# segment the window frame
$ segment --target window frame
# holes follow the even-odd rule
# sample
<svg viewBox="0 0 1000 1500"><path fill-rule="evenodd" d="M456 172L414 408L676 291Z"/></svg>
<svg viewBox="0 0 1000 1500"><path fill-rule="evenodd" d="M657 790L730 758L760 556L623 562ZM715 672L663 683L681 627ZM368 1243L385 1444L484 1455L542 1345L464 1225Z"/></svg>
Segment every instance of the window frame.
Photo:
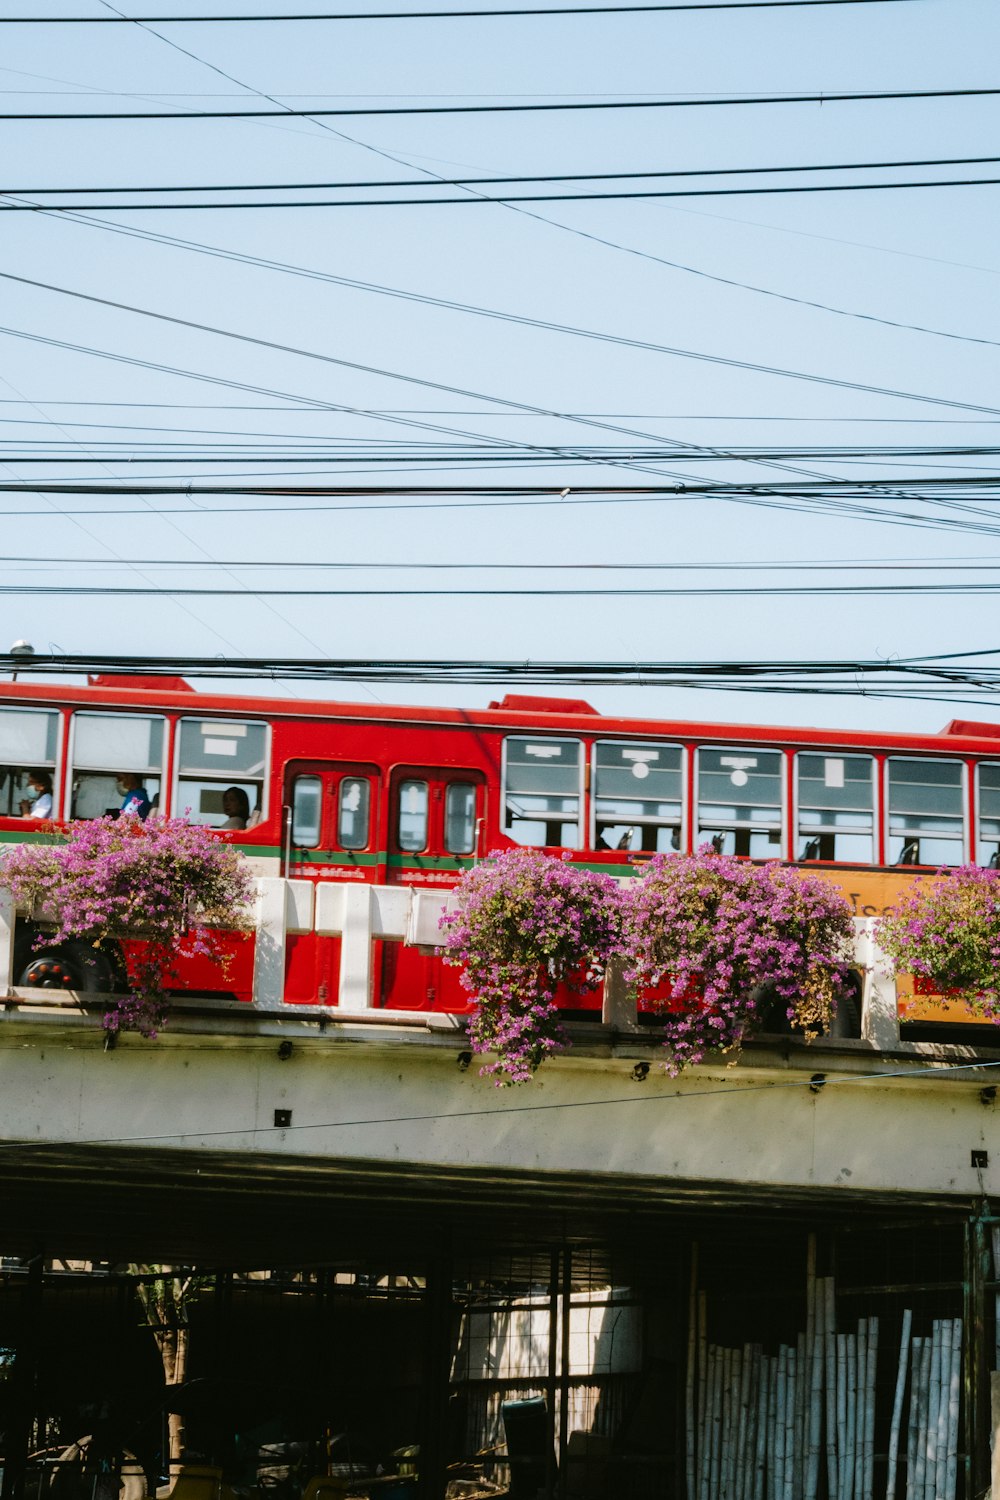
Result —
<svg viewBox="0 0 1000 1500"><path fill-rule="evenodd" d="M871 860L862 866L866 869L879 867L879 838L882 813L880 806L880 759L873 750L814 747L801 747L789 753L792 764L792 807L790 827L791 857L795 864L834 864L852 866L858 861L805 861L798 853L799 841L804 835L798 824L801 807L799 795L799 761L802 756L810 755L828 758L855 759L868 759L871 767L871 786L872 794L870 835L872 850ZM830 829L825 831L834 833L838 830Z"/></svg>
<svg viewBox="0 0 1000 1500"><path fill-rule="evenodd" d="M692 838L698 848L703 838L700 813L701 793L701 770L700 755L703 750L739 753L774 754L778 756L778 777L780 793L777 852L770 856L733 856L743 858L759 859L776 858L783 861L788 861L789 836L788 821L789 787L789 762L792 754L785 746L772 744L724 743L705 741L692 744L693 765ZM769 831L750 827L749 832ZM726 828L723 832L735 831L735 828ZM709 837L706 830L703 837Z"/></svg>
<svg viewBox="0 0 1000 1500"><path fill-rule="evenodd" d="M406 774L396 779L392 804L393 821L392 832L392 840L395 846L395 852L402 855L427 855L432 843L432 810L433 806L432 787L433 783L430 775L425 772L423 775ZM401 833L401 825L403 814L403 789L410 785L422 786L425 792L424 823L424 840L420 848L408 848L403 845Z"/></svg>
<svg viewBox="0 0 1000 1500"><path fill-rule="evenodd" d="M174 721L167 713L122 710L77 704L67 710L68 726L66 765L62 799L64 820L72 821L73 777L74 777L77 721L79 716L124 719L160 720L163 727L159 798L155 811L160 816L167 815L172 804L167 801L171 791L168 780L173 744ZM80 767L81 774L99 774L102 768ZM123 764L114 768L120 772L128 769Z"/></svg>
<svg viewBox="0 0 1000 1500"><path fill-rule="evenodd" d="M324 801L324 785L322 775L315 772L304 771L295 775L291 780L289 801L291 816L289 832L291 840L291 848L310 851L320 849L323 845ZM316 841L312 843L301 842L295 838L295 804L296 792L299 782L312 781L317 782L319 790Z"/></svg>
<svg viewBox="0 0 1000 1500"><path fill-rule="evenodd" d="M884 844L885 868L890 869L896 868L933 870L939 867L938 862L902 866L890 859L891 823L892 816L891 799L890 767L893 762L904 761L909 763L958 765L961 769L961 779L959 785L962 830L961 837L961 858L953 865L945 868L956 868L970 859L969 795L969 767L967 759L960 756L924 755L917 753L886 752L883 763L883 820L882 829Z"/></svg>
<svg viewBox="0 0 1000 1500"><path fill-rule="evenodd" d="M680 769L679 817L676 825L658 819L638 817L634 820L635 826L662 828L677 826L679 833L679 846L675 853L684 853L688 847L689 797L689 784L690 778L688 748L683 742L671 740L644 740L632 737L603 737L592 741L588 763L589 775L588 840L587 848L593 852L608 853L597 845L598 798L597 785L597 754L600 746L605 745L670 750L679 752ZM648 855L641 848L621 851L623 854Z"/></svg>
<svg viewBox="0 0 1000 1500"><path fill-rule="evenodd" d="M980 857L980 846L985 842L992 842L992 839L983 841L981 827L982 814L981 805L981 771L983 766L996 766L1000 771L1000 756L996 759L986 757L973 761L973 829L974 837L972 841L969 856L970 860L974 858L976 863L982 868L997 868L991 865L982 865Z"/></svg>
<svg viewBox="0 0 1000 1500"><path fill-rule="evenodd" d="M500 804L499 811L501 835L514 845L521 848L551 848L570 849L581 853L586 847L587 822L586 787L589 762L587 741L581 735L553 734L544 732L536 734L525 732L504 733L501 751ZM576 845L520 844L512 835L507 826L508 766L508 745L511 740L568 744L574 744L580 747L577 790L578 806L577 824L578 838ZM519 795L541 795L545 794L523 793Z"/></svg>
<svg viewBox="0 0 1000 1500"><path fill-rule="evenodd" d="M43 714L54 714L56 719L56 734L55 757L52 765L53 799L52 821L65 821L64 806L66 799L66 779L63 775L65 764L66 736L68 710L25 703L18 699L0 704L0 709L11 709L17 712L27 712ZM19 814L4 815L7 820L21 824L30 821ZM48 764L35 762L38 769L49 769ZM32 769L32 767L24 767L20 769Z"/></svg>
<svg viewBox="0 0 1000 1500"><path fill-rule="evenodd" d="M479 833L481 818L479 807L479 790L482 783L466 774L448 775L442 778L441 836L440 843L443 856L458 859L474 858L478 855ZM454 787L470 788L472 792L472 842L469 850L457 850L450 848L448 841L449 819L448 803L451 792Z"/></svg>
<svg viewBox="0 0 1000 1500"><path fill-rule="evenodd" d="M354 855L370 851L372 847L377 811L378 780L373 781L376 773L345 771L338 774L333 797L334 802L332 836L332 847L336 852ZM367 802L366 807L366 838L363 844L348 846L342 841L341 826L341 807L342 789L345 782L357 782L364 785Z"/></svg>
<svg viewBox="0 0 1000 1500"><path fill-rule="evenodd" d="M260 817L254 828L240 832L255 832L267 822L269 816L272 766L272 724L268 721L253 718L241 719L232 714L217 719L211 714L181 714L173 721L172 770L170 792L172 809L179 806L179 787L184 776L181 760L182 726L186 723L217 723L223 726L237 724L264 728L264 746L261 778L261 802ZM227 780L230 784L257 779L235 775L230 777L201 777L197 780ZM234 832L204 824L215 832Z"/></svg>

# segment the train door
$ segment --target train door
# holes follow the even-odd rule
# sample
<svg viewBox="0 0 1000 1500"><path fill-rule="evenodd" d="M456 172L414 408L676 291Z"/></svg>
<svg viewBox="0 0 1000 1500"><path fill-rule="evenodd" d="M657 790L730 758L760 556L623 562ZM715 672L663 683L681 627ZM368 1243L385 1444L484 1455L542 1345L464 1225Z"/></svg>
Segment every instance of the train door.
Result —
<svg viewBox="0 0 1000 1500"><path fill-rule="evenodd" d="M373 883L379 879L379 826L381 776L376 766L358 762L296 761L286 767L283 791L282 872L289 878ZM313 933L288 937L285 998L292 1003L336 1005L339 985L340 938L320 937Z"/></svg>
<svg viewBox="0 0 1000 1500"><path fill-rule="evenodd" d="M486 812L486 785L483 773L457 767L403 766L393 770L389 788L388 875L390 883L446 892L454 886L462 872L482 857ZM381 1004L389 1008L460 1012L468 1009L468 996L460 982L460 971L443 962L438 952L425 952L396 943L383 944L380 996Z"/></svg>

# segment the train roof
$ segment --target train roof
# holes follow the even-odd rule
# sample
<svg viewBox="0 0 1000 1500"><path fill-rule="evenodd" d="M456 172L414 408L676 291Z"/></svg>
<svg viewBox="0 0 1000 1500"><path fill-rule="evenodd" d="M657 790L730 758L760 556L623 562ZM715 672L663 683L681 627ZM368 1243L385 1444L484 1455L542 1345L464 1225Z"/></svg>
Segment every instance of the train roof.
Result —
<svg viewBox="0 0 1000 1500"><path fill-rule="evenodd" d="M748 725L689 719L663 719L602 714L583 699L511 694L478 709L342 702L331 700L279 700L261 695L202 693L179 677L103 676L78 685L18 681L0 684L0 702L18 702L49 706L145 709L186 715L211 714L259 718L274 722L319 719L361 721L431 727L481 727L555 731L725 741L853 747L860 749L915 749L931 753L997 754L1000 750L1000 724L954 719L936 733L873 732L784 725Z"/></svg>

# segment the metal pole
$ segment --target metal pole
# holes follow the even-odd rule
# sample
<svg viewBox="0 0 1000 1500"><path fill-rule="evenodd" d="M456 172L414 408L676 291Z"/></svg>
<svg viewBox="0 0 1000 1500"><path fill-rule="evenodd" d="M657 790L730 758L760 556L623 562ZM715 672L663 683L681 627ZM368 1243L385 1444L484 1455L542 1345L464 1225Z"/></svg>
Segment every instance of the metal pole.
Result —
<svg viewBox="0 0 1000 1500"><path fill-rule="evenodd" d="M556 1477L555 1454L555 1416L558 1385L559 1346L558 1341L559 1309L560 1304L559 1289L560 1256L558 1250L550 1254L548 1373L546 1385L546 1450L545 1454L546 1472L545 1491L547 1500L551 1500L555 1493Z"/></svg>
<svg viewBox="0 0 1000 1500"><path fill-rule="evenodd" d="M33 1425L44 1266L42 1250L38 1249L28 1262L27 1276L22 1298L22 1315L12 1376L11 1419L7 1427L3 1469L2 1500L22 1500Z"/></svg>
<svg viewBox="0 0 1000 1500"><path fill-rule="evenodd" d="M426 1332L422 1422L419 1465L419 1493L422 1500L443 1500L446 1488L447 1440L452 1343L453 1268L450 1256L438 1256L428 1265L424 1308Z"/></svg>
<svg viewBox="0 0 1000 1500"><path fill-rule="evenodd" d="M561 1307L561 1326L559 1440L558 1461L560 1497L564 1500L568 1493L569 1478L567 1460L569 1426L572 1283L572 1250L567 1246L563 1252L563 1265Z"/></svg>

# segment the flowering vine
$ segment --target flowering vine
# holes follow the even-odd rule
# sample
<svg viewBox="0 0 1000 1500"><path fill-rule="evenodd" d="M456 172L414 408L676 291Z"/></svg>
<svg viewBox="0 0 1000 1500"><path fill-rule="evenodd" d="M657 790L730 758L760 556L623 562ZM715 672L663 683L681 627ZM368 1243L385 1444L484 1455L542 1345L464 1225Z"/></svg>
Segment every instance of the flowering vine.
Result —
<svg viewBox="0 0 1000 1500"><path fill-rule="evenodd" d="M165 990L177 959L195 954L222 957L221 943L209 923L232 928L246 927L253 888L251 873L235 848L213 838L208 828L177 819L124 817L81 821L71 825L60 843L16 845L2 859L0 878L18 904L41 916L45 925L36 945L46 947L80 939L98 949L131 934L141 939L129 951L131 992L115 999L103 1021L109 1033L130 1028L152 1038L163 1023L167 1004Z"/></svg>
<svg viewBox="0 0 1000 1500"><path fill-rule="evenodd" d="M978 1013L992 1020L1000 1020L1000 871L969 865L939 872L935 881L924 881L911 887L876 924L876 938L898 973L911 973L929 980L939 994L958 994Z"/></svg>
<svg viewBox="0 0 1000 1500"><path fill-rule="evenodd" d="M555 1002L556 986L568 983L580 993L594 989L602 979L606 963L618 947L621 901L618 885L608 876L593 873L535 851L518 848L493 854L487 862L464 873L456 889L457 906L442 918L446 961L464 967L462 982L474 998L475 1009L468 1028L473 1051L497 1054L481 1071L501 1086L527 1081L545 1057L565 1049L567 1041Z"/></svg>
<svg viewBox="0 0 1000 1500"><path fill-rule="evenodd" d="M850 908L839 892L813 874L775 864L757 866L717 853L708 845L692 856L655 855L643 879L628 892L624 905L623 938L626 978L637 987L667 991L652 1004L662 1012L669 1071L675 1075L683 1066L701 1061L708 1050L733 1051L760 1022L775 997L786 1003L789 1018L810 1037L828 1026L837 999L845 986L854 930Z"/></svg>

